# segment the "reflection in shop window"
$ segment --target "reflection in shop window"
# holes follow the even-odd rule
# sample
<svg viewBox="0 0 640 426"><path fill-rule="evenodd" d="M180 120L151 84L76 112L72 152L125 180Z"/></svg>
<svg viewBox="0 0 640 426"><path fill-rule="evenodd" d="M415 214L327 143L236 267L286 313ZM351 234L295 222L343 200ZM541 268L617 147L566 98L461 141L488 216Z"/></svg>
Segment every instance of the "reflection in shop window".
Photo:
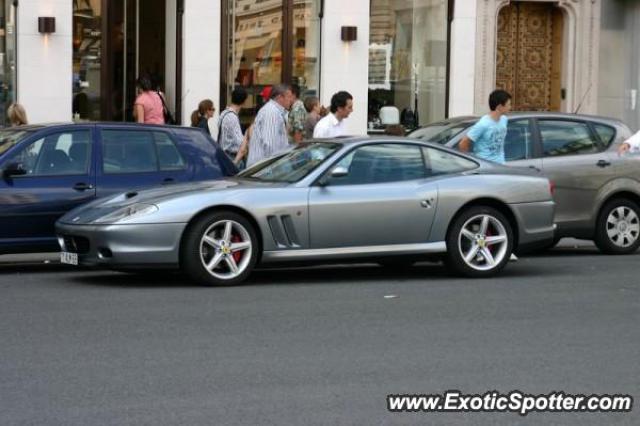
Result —
<svg viewBox="0 0 640 426"><path fill-rule="evenodd" d="M15 102L16 96L16 45L15 8L12 0L0 0L0 102L0 125L4 126L8 125L7 111L10 105Z"/></svg>
<svg viewBox="0 0 640 426"><path fill-rule="evenodd" d="M408 128L429 123L445 117L445 108L447 52L447 0L371 0L370 23L368 120L370 129L383 128L379 115L380 109L385 106L397 107L400 114L401 124Z"/></svg>
<svg viewBox="0 0 640 426"><path fill-rule="evenodd" d="M233 87L242 86L247 90L249 96L241 117L243 127L248 125L264 102L261 96L265 88L282 82L299 84L302 98L312 95L317 96L319 83L319 53L320 21L319 14L320 0L295 0L291 2L284 0L228 0L226 13L228 33L226 37L227 69L225 103L229 104ZM290 17L290 33L284 35L284 17ZM283 49L285 42L291 57L285 57Z"/></svg>
<svg viewBox="0 0 640 426"><path fill-rule="evenodd" d="M102 16L101 6L102 0L74 0L73 5L73 104L72 108L74 119L91 120L99 120L101 116L100 104L101 70L101 56L102 52L101 33Z"/></svg>

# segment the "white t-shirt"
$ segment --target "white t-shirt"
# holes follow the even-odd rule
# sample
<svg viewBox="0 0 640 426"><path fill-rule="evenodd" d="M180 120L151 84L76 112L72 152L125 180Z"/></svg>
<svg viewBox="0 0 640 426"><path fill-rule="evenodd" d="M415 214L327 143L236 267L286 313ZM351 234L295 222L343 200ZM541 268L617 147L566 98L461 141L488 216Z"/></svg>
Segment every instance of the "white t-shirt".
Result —
<svg viewBox="0 0 640 426"><path fill-rule="evenodd" d="M627 140L625 142L629 144L632 151L636 151L640 150L640 130Z"/></svg>
<svg viewBox="0 0 640 426"><path fill-rule="evenodd" d="M333 113L329 113L316 124L313 134L313 138L330 138L342 136L346 136L346 127L345 120L339 121Z"/></svg>

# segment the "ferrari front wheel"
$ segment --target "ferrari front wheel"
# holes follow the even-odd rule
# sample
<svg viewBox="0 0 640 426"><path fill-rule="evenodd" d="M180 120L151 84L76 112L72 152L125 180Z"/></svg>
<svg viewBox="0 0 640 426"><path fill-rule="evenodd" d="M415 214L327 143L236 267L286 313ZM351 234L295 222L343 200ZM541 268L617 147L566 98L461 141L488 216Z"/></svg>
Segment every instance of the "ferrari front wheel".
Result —
<svg viewBox="0 0 640 426"><path fill-rule="evenodd" d="M181 251L181 268L194 280L205 285L221 286L238 284L246 280L256 264L259 248L255 231L252 225L245 217L233 212L215 212L202 216L190 225L186 232Z"/></svg>

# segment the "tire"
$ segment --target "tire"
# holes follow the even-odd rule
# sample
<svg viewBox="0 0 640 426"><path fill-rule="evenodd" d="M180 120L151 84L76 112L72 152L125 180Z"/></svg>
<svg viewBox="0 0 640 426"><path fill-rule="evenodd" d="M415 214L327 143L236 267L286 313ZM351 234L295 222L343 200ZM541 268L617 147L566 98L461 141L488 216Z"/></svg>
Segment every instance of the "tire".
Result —
<svg viewBox="0 0 640 426"><path fill-rule="evenodd" d="M462 211L454 220L450 227L446 238L447 250L446 264L457 274L473 278L482 278L494 276L504 268L508 262L513 251L513 245L514 241L512 227L504 215L494 208L486 206L473 206ZM482 232L482 226L486 226L486 232ZM464 259L471 256L470 260Z"/></svg>
<svg viewBox="0 0 640 426"><path fill-rule="evenodd" d="M634 202L628 199L622 198L609 201L605 204L600 211L596 224L595 236L594 241L596 245L603 253L617 255L624 255L634 253L640 245L640 207Z"/></svg>
<svg viewBox="0 0 640 426"><path fill-rule="evenodd" d="M229 286L239 284L246 280L257 262L259 247L255 229L246 218L234 212L221 211L208 214L198 219L187 228L183 240L180 258L181 269L192 279L200 284L212 286Z"/></svg>

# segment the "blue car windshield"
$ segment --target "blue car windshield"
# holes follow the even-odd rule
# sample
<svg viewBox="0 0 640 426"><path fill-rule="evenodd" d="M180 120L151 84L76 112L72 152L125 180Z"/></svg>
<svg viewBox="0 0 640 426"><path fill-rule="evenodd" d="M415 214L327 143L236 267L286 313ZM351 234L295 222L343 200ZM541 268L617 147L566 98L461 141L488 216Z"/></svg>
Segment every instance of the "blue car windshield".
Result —
<svg viewBox="0 0 640 426"><path fill-rule="evenodd" d="M30 131L14 129L14 130L6 129L8 130L0 130L0 156L2 155L14 146L30 133Z"/></svg>
<svg viewBox="0 0 640 426"><path fill-rule="evenodd" d="M298 147L284 154L259 163L239 174L238 176L263 181L292 183L301 180L315 169L342 146L337 143L321 142L302 143Z"/></svg>

